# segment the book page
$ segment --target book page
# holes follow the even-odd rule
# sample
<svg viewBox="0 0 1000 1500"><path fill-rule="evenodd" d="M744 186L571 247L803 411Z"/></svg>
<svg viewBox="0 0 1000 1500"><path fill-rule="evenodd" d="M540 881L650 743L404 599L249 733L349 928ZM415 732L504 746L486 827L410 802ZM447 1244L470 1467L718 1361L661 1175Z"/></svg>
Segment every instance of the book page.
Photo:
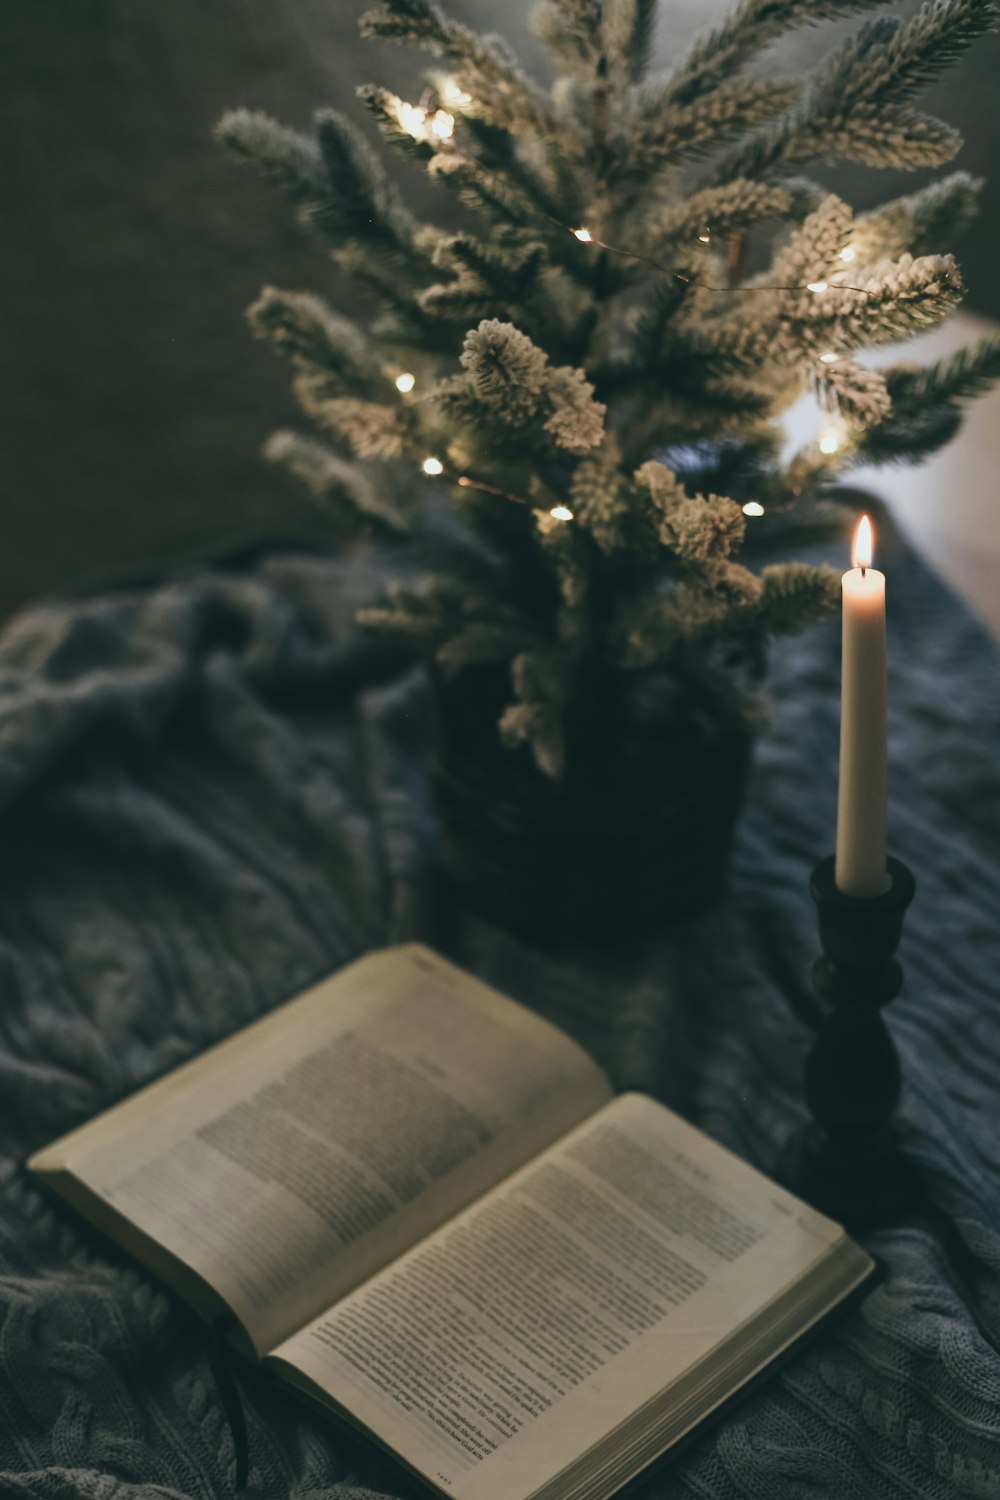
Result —
<svg viewBox="0 0 1000 1500"><path fill-rule="evenodd" d="M417 944L368 956L36 1156L30 1165L42 1174L67 1173L193 1270L225 1299L260 1355L546 1146L611 1097L610 1086L596 1065L563 1033Z"/></svg>
<svg viewBox="0 0 1000 1500"><path fill-rule="evenodd" d="M533 1493L620 1426L828 1254L844 1232L651 1100L630 1094L612 1102L563 1140L275 1351L287 1374L322 1391L439 1487L474 1500L513 1500Z"/></svg>

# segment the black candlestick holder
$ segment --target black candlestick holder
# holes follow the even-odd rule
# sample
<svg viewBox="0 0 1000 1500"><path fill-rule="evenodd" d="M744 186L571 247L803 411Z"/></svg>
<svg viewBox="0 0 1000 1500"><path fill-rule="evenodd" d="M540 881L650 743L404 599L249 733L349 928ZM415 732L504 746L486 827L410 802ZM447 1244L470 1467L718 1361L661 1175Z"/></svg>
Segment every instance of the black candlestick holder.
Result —
<svg viewBox="0 0 1000 1500"><path fill-rule="evenodd" d="M813 969L813 985L825 1012L805 1067L805 1096L813 1122L791 1141L783 1157L781 1175L791 1188L812 1205L850 1227L863 1228L891 1222L907 1214L920 1196L920 1178L899 1152L891 1123L902 1088L898 1054L880 1009L899 994L904 971L895 955L905 912L915 893L915 878L900 860L888 858L889 889L869 899L845 895L835 885L832 855L815 866L809 888L817 908L822 952Z"/></svg>

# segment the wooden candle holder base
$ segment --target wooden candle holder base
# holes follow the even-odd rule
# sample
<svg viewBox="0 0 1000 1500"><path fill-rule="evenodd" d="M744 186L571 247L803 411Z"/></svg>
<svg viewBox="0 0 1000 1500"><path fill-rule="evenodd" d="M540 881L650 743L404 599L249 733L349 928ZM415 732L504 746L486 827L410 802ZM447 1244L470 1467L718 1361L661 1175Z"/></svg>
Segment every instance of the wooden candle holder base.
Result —
<svg viewBox="0 0 1000 1500"><path fill-rule="evenodd" d="M917 1212L924 1199L924 1186L918 1172L900 1152L892 1135L886 1131L879 1139L866 1141L862 1150L852 1142L842 1148L821 1129L809 1126L792 1138L783 1152L779 1164L779 1179L810 1205L853 1230L875 1229L899 1222Z"/></svg>
<svg viewBox="0 0 1000 1500"><path fill-rule="evenodd" d="M815 866L809 888L817 907L822 953L813 970L813 986L827 1010L805 1065L805 1097L814 1122L789 1142L778 1169L782 1180L809 1203L854 1229L897 1221L918 1204L922 1190L919 1176L900 1154L890 1125L900 1096L901 1076L897 1051L880 1012L901 990L903 974L895 953L900 939L904 914L915 893L915 878L898 859L886 861L891 884L884 894L870 898L850 897L837 890L833 856Z"/></svg>

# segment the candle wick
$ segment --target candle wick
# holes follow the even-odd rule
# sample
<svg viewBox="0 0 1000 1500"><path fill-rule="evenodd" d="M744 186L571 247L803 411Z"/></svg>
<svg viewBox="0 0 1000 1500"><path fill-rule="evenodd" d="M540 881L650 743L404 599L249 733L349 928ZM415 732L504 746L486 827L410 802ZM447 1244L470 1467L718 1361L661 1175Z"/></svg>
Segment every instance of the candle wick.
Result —
<svg viewBox="0 0 1000 1500"><path fill-rule="evenodd" d="M864 580L866 573L866 567L862 562L861 567L861 576Z"/></svg>

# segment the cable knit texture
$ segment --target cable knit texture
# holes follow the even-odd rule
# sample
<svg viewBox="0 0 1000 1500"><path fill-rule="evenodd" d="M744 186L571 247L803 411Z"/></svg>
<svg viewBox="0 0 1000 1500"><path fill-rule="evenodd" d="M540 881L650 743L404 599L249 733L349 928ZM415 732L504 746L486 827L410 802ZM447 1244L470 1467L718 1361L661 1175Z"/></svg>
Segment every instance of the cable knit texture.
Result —
<svg viewBox="0 0 1000 1500"><path fill-rule="evenodd" d="M0 1494L13 1500L203 1500L232 1493L233 1448L207 1364L208 1338L183 1306L35 1192L21 1164L28 1153L370 947L418 936L584 1039L621 1085L644 1086L765 1171L802 1115L799 1076L810 1033L800 1018L817 937L806 885L811 864L833 846L838 700L836 622L774 651L772 728L760 745L727 901L680 930L617 953L529 950L439 895L424 769L428 716L421 676L354 627L354 610L379 592L379 561L276 552L152 586L36 608L7 626L0 648ZM997 651L913 557L890 555L891 849L916 871L919 891L902 940L907 989L888 1014L907 1077L901 1117L906 1149L927 1175L934 1213L868 1240L887 1265L887 1279L852 1312L646 1486L648 1496L704 1500L996 1500L1000 1495L1000 1158L996 1126L1000 1052L1000 706ZM242 1378L250 1440L250 1496L358 1500L409 1492L390 1462L259 1379Z"/></svg>

